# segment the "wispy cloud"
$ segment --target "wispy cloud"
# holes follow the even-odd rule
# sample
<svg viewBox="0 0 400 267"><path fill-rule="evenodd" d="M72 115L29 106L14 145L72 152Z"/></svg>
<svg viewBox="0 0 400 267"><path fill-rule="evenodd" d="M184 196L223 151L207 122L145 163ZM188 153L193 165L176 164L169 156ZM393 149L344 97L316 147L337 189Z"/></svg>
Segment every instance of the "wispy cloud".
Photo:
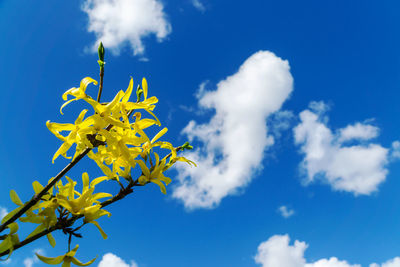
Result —
<svg viewBox="0 0 400 267"><path fill-rule="evenodd" d="M192 3L195 8L202 12L205 12L206 9L203 3L199 0L192 0Z"/></svg>
<svg viewBox="0 0 400 267"><path fill-rule="evenodd" d="M400 141L395 140L397 141L392 142L391 155L390 155L392 160L399 159L400 157Z"/></svg>
<svg viewBox="0 0 400 267"><path fill-rule="evenodd" d="M280 213L282 217L287 218L288 218L294 215L294 213L295 213L293 209L288 208L287 206L283 205L278 208L278 212Z"/></svg>
<svg viewBox="0 0 400 267"><path fill-rule="evenodd" d="M334 133L327 126L328 117L324 113L326 110L326 105L322 102L314 102L309 109L305 110L300 113L300 124L294 128L295 143L301 146L301 153L305 155L300 167L305 173L305 184L312 182L316 179L320 179L329 184L334 190L351 192L357 195L362 194L367 195L377 190L379 185L384 181L388 172L386 165L388 162L388 149L383 147L379 144L371 143L370 139L374 138L378 135L379 131L377 127L363 123L358 122L340 129ZM346 145L348 141L352 141L352 145Z"/></svg>
<svg viewBox="0 0 400 267"><path fill-rule="evenodd" d="M280 138L283 132L287 130L292 127L293 121L295 117L292 111L287 110L284 110L276 112L269 117L268 121L268 125L270 128L271 133L277 138Z"/></svg>
<svg viewBox="0 0 400 267"><path fill-rule="evenodd" d="M351 264L344 260L340 260L335 257L325 258L309 263L305 260L304 254L309 245L304 242L296 240L293 245L290 245L290 239L288 235L274 235L266 241L261 243L258 247L258 251L255 257L255 261L263 267L340 267L361 267L361 264ZM375 263L370 264L369 267L396 267L400 266L400 258L396 257L380 265Z"/></svg>
<svg viewBox="0 0 400 267"><path fill-rule="evenodd" d="M131 260L130 264L127 263L122 259L114 254L110 253L104 254L101 260L98 265L98 267L138 267L137 263L135 261Z"/></svg>
<svg viewBox="0 0 400 267"><path fill-rule="evenodd" d="M101 40L107 48L117 55L124 46L129 45L132 49L134 55L143 55L145 48L142 39L150 35L155 35L159 41L163 40L171 31L171 26L167 19L162 3L157 0L86 0L82 6L82 10L87 13L89 18L88 31L95 33L97 41L91 47L91 51L96 52L98 44Z"/></svg>
<svg viewBox="0 0 400 267"><path fill-rule="evenodd" d="M215 109L215 114L208 123L200 124L192 120L182 131L191 141L195 140L199 142L197 150L185 154L198 164L198 168L189 168L177 165L179 184L174 190L173 197L182 200L186 208L192 209L197 208L212 208L219 204L222 198L236 193L253 179L256 171L262 168L262 162L266 149L274 144L274 139L268 132L266 121L269 116L279 110L292 91L293 80L288 62L267 51L260 51L249 57L242 65L236 73L219 82L216 89L212 91L203 90L198 96L199 105L201 109Z"/></svg>

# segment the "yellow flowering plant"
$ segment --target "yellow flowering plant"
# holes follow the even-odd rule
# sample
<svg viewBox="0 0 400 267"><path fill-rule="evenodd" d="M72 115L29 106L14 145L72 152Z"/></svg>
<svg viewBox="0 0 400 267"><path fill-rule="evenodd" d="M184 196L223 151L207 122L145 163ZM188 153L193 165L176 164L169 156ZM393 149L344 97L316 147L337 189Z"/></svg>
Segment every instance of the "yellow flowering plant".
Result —
<svg viewBox="0 0 400 267"><path fill-rule="evenodd" d="M36 180L32 184L35 194L30 200L24 203L14 190L10 190L10 198L17 207L2 219L0 227L0 234L9 229L8 233L0 235L0 256L10 256L12 252L36 240L41 237L46 236L51 246L56 246L56 242L51 233L60 229L68 238L68 249L66 254L52 258L36 255L40 260L48 264L67 266L74 264L80 266L86 266L96 261L94 259L86 263L79 262L75 257L78 247L70 249L73 237L83 237L79 232L85 224L92 224L97 227L102 237L106 239L107 235L96 220L103 216L111 216L111 213L103 208L133 193L133 187L146 185L150 183L157 185L163 194L167 193L166 187L172 180L163 173L179 160L195 166L195 162L178 155L178 151L193 148L187 143L181 146L175 147L169 142L160 140L169 129L163 128L151 139L145 131L152 126L161 126L160 121L153 112L158 101L155 96L148 97L148 83L144 77L136 90L136 102L130 101L133 91L133 79L132 77L126 90L117 92L116 96L109 102L105 103L100 102L103 87L104 67L104 47L100 42L99 51L100 83L88 76L82 79L79 87L67 90L62 96L64 102L60 109L62 115L69 103L76 101L85 101L90 108L81 111L74 123L59 123L47 121L46 126L62 143L53 156L53 163L60 155L71 161L62 171L48 181L45 187ZM104 175L91 180L85 171L82 175L81 191L76 190L78 182L65 175L73 167L86 155L96 163ZM17 220L21 223L28 223L37 224L36 228L21 242L17 233L19 228ZM121 189L116 193L104 192L95 192L96 186L107 181L116 182ZM99 86L97 100L86 94L86 89L90 84ZM131 176L134 170L138 170L141 174L136 178ZM162 159L155 150L166 151ZM142 117L143 112L149 114L150 118ZM93 113L87 116L90 109ZM63 183L63 177L67 180Z"/></svg>

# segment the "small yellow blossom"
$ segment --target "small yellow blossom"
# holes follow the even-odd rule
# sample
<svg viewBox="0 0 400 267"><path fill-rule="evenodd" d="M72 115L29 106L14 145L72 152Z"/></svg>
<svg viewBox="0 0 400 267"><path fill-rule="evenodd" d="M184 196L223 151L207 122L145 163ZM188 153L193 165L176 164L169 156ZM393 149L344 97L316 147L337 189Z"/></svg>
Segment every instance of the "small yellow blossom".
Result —
<svg viewBox="0 0 400 267"><path fill-rule="evenodd" d="M165 185L169 184L172 180L169 178L164 176L163 172L165 168L165 160L164 158L161 162L157 153L154 153L155 158L156 162L155 166L154 166L149 169L146 165L142 160L137 160L137 162L142 170L142 174L139 178L139 182L142 184L146 184L147 182L151 182L156 184L159 186L162 193L166 194L166 189ZM163 181L165 184L164 186Z"/></svg>
<svg viewBox="0 0 400 267"><path fill-rule="evenodd" d="M91 83L93 83L96 85L97 85L97 81L89 77L85 77L87 78L82 79L80 83L80 87L78 88L76 88L74 87L66 91L62 96L63 100L66 101L61 107L60 109L60 113L63 114L62 111L63 108L70 103L77 100L87 98L86 91L87 86ZM67 100L68 95L71 95L76 97L68 101Z"/></svg>
<svg viewBox="0 0 400 267"><path fill-rule="evenodd" d="M56 257L47 257L40 255L37 253L35 253L38 258L42 261L47 264L53 265L57 265L61 263L62 263L62 267L70 267L72 263L78 266L87 266L91 264L95 261L97 257L86 263L83 263L79 261L79 260L75 258L75 255L80 245L76 245L76 247L70 251L63 255Z"/></svg>

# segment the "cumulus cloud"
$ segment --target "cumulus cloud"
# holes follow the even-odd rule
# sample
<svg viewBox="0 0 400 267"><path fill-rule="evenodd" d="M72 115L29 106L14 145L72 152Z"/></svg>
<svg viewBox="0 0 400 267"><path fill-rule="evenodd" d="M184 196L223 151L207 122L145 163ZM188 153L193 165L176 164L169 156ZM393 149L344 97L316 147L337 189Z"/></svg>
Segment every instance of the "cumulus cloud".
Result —
<svg viewBox="0 0 400 267"><path fill-rule="evenodd" d="M295 214L294 210L287 207L283 205L278 208L278 210L282 217L287 218L288 218Z"/></svg>
<svg viewBox="0 0 400 267"><path fill-rule="evenodd" d="M167 19L162 3L157 0L86 0L82 6L82 10L87 13L89 20L88 31L95 33L97 41L90 47L93 52L97 52L97 46L100 41L117 56L120 51L125 45L129 45L132 49L134 55L142 55L145 50L142 39L150 35L155 35L159 41L163 40L171 31L171 26Z"/></svg>
<svg viewBox="0 0 400 267"><path fill-rule="evenodd" d="M301 164L301 168L305 174L305 184L312 182L317 178L331 185L334 190L351 192L357 195L363 194L368 195L377 190L379 185L384 181L388 172L386 168L388 161L388 149L378 144L372 143L370 139L375 138L379 133L378 127L363 123L356 123L345 127L333 133L327 126L328 117L324 113L327 109L323 101L318 104L310 105L310 109L305 110L300 113L300 124L294 128L295 143L301 146L301 153L304 154L304 159ZM345 145L349 141L353 141L352 145Z"/></svg>
<svg viewBox="0 0 400 267"><path fill-rule="evenodd" d="M400 267L400 257L396 257L392 259L387 261L387 262L381 264L381 265L374 263L369 266L372 267Z"/></svg>
<svg viewBox="0 0 400 267"><path fill-rule="evenodd" d="M268 132L266 121L269 116L279 110L292 91L293 80L288 62L267 51L259 51L248 58L242 65L236 73L219 82L215 91L209 91L203 88L198 95L199 107L203 109L215 110L215 114L207 123L201 124L191 120L182 132L187 135L190 141L195 140L201 143L195 151L186 153L187 157L193 160L198 164L198 168L187 168L187 166L177 165L178 175L180 183L174 190L173 197L182 200L185 206L190 209L197 208L211 208L219 204L222 198L236 193L253 179L255 172L261 168L265 150L274 143L274 139Z"/></svg>
<svg viewBox="0 0 400 267"><path fill-rule="evenodd" d="M106 253L108 254L103 255L102 260L99 262L98 267L138 267L137 263L136 262L132 260L129 265L128 263L127 263L119 257L111 253Z"/></svg>
<svg viewBox="0 0 400 267"><path fill-rule="evenodd" d="M308 246L305 242L303 242L296 240L293 245L289 245L290 239L288 235L274 235L267 240L261 243L258 247L258 251L254 259L255 261L263 267L277 267L275 266L284 267L362 267L358 264L349 264L348 262L339 260L334 257L327 259L321 259L317 261L312 263L308 263L304 257L304 253Z"/></svg>
<svg viewBox="0 0 400 267"><path fill-rule="evenodd" d="M335 257L331 257L328 259L324 258L313 262L307 262L304 256L304 254L309 245L304 242L295 240L294 244L290 246L290 239L288 235L274 235L267 240L261 243L258 247L258 252L254 258L256 263L260 264L263 267L277 267L275 266L284 267L361 267L361 264L351 264L344 260L340 260ZM381 264L373 263L368 266L370 267L400 267L400 257L396 257Z"/></svg>

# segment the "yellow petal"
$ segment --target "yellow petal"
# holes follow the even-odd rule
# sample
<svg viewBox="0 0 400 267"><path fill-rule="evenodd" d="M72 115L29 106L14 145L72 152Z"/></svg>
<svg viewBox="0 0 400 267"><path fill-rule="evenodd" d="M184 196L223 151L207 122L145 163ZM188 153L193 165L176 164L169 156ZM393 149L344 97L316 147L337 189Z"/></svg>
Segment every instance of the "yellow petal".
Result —
<svg viewBox="0 0 400 267"><path fill-rule="evenodd" d="M147 81L144 77L142 80L142 87L145 101L147 98L148 90L148 86Z"/></svg>
<svg viewBox="0 0 400 267"><path fill-rule="evenodd" d="M83 109L85 110L82 110L75 122L75 126L76 125L80 124L83 120L84 117L88 110L87 109Z"/></svg>
<svg viewBox="0 0 400 267"><path fill-rule="evenodd" d="M79 247L79 245L77 244L74 249L73 249L66 254L64 255L66 256L70 256L71 257L75 256L76 253Z"/></svg>
<svg viewBox="0 0 400 267"><path fill-rule="evenodd" d="M88 223L91 223L97 227L103 238L103 239L107 239L107 235L100 226L97 221L91 221Z"/></svg>
<svg viewBox="0 0 400 267"><path fill-rule="evenodd" d="M3 223L7 221L18 212L24 207L21 206L17 208L10 212L5 216L3 218L1 221L1 223Z"/></svg>
<svg viewBox="0 0 400 267"><path fill-rule="evenodd" d="M66 102L61 106L60 111L61 114L64 115L62 111L65 106L72 102L78 100L75 98L73 99L72 99Z"/></svg>
<svg viewBox="0 0 400 267"><path fill-rule="evenodd" d="M42 256L37 253L35 253L38 258L45 263L52 265L56 265L61 263L64 259L65 255L63 255L56 257L48 257Z"/></svg>
<svg viewBox="0 0 400 267"><path fill-rule="evenodd" d="M103 198L108 198L113 197L113 195L108 193L95 193L97 194L93 194L92 197L93 200L97 200Z"/></svg>
<svg viewBox="0 0 400 267"><path fill-rule="evenodd" d="M157 121L150 119L141 119L143 120L136 121L135 124L141 129L145 129L155 124L157 124Z"/></svg>
<svg viewBox="0 0 400 267"><path fill-rule="evenodd" d="M73 258L71 259L72 263L73 263L78 266L87 266L93 263L97 258L97 257L95 258L90 261L86 263L83 263L78 260L75 258Z"/></svg>
<svg viewBox="0 0 400 267"><path fill-rule="evenodd" d="M152 105L158 103L158 98L154 96L152 97L151 97L141 102L142 103L146 105ZM154 105L153 108L154 110Z"/></svg>
<svg viewBox="0 0 400 267"><path fill-rule="evenodd" d="M69 193L68 194L69 200L74 200L74 185L75 185L74 181L67 176L65 176L69 183L69 191L68 191Z"/></svg>
<svg viewBox="0 0 400 267"><path fill-rule="evenodd" d="M14 203L19 206L23 206L23 204L16 192L13 190L11 190L10 193L10 197L13 203Z"/></svg>
<svg viewBox="0 0 400 267"><path fill-rule="evenodd" d="M127 103L131 95L133 88L133 78L131 78L129 85L122 99L122 102Z"/></svg>
<svg viewBox="0 0 400 267"><path fill-rule="evenodd" d="M150 178L150 172L145 163L141 160L135 160L137 164L139 164L140 167L143 173L146 177Z"/></svg>
<svg viewBox="0 0 400 267"><path fill-rule="evenodd" d="M89 186L89 177L87 172L84 172L82 175L83 191L87 190Z"/></svg>
<svg viewBox="0 0 400 267"><path fill-rule="evenodd" d="M159 126L161 126L161 124L159 120L155 115L154 113L147 109L145 110L155 118L157 123L155 123Z"/></svg>
<svg viewBox="0 0 400 267"><path fill-rule="evenodd" d="M7 250L11 248L12 246L11 236L9 236L5 238L0 244L0 252L6 251ZM9 258L11 253L10 252L7 258L7 259Z"/></svg>
<svg viewBox="0 0 400 267"><path fill-rule="evenodd" d="M54 161L59 155L63 155L64 157L69 158L66 155L66 153L69 149L71 146L72 145L66 142L64 143L63 143L53 156L52 163L54 163Z"/></svg>
<svg viewBox="0 0 400 267"><path fill-rule="evenodd" d="M96 85L98 84L96 80L95 80L90 77L85 77L85 78L81 80L80 85L80 89L84 92L85 92L87 87L90 83L94 83L92 84Z"/></svg>
<svg viewBox="0 0 400 267"><path fill-rule="evenodd" d="M90 187L94 187L98 184L104 181L109 179L108 176L102 176L97 178L96 178L90 183Z"/></svg>
<svg viewBox="0 0 400 267"><path fill-rule="evenodd" d="M157 184L160 188L161 192L164 194L166 194L166 188L165 186L160 180L156 179L151 179L150 182Z"/></svg>
<svg viewBox="0 0 400 267"><path fill-rule="evenodd" d="M48 240L50 244L53 248L56 246L56 242L54 238L51 233L50 233L46 235Z"/></svg>
<svg viewBox="0 0 400 267"><path fill-rule="evenodd" d="M37 194L43 190L44 188L38 181L34 181L32 184L33 188L35 193Z"/></svg>
<svg viewBox="0 0 400 267"><path fill-rule="evenodd" d="M45 230L47 228L43 225L45 224L41 224L35 228L35 230L28 235L27 238L29 238Z"/></svg>
<svg viewBox="0 0 400 267"><path fill-rule="evenodd" d="M155 135L157 136L153 136L155 137L151 140L151 143L153 143L165 134L168 130L166 127L164 128Z"/></svg>
<svg viewBox="0 0 400 267"><path fill-rule="evenodd" d="M9 235L11 235L17 232L19 228L17 223L15 222L11 223L6 227L10 229L10 231Z"/></svg>

